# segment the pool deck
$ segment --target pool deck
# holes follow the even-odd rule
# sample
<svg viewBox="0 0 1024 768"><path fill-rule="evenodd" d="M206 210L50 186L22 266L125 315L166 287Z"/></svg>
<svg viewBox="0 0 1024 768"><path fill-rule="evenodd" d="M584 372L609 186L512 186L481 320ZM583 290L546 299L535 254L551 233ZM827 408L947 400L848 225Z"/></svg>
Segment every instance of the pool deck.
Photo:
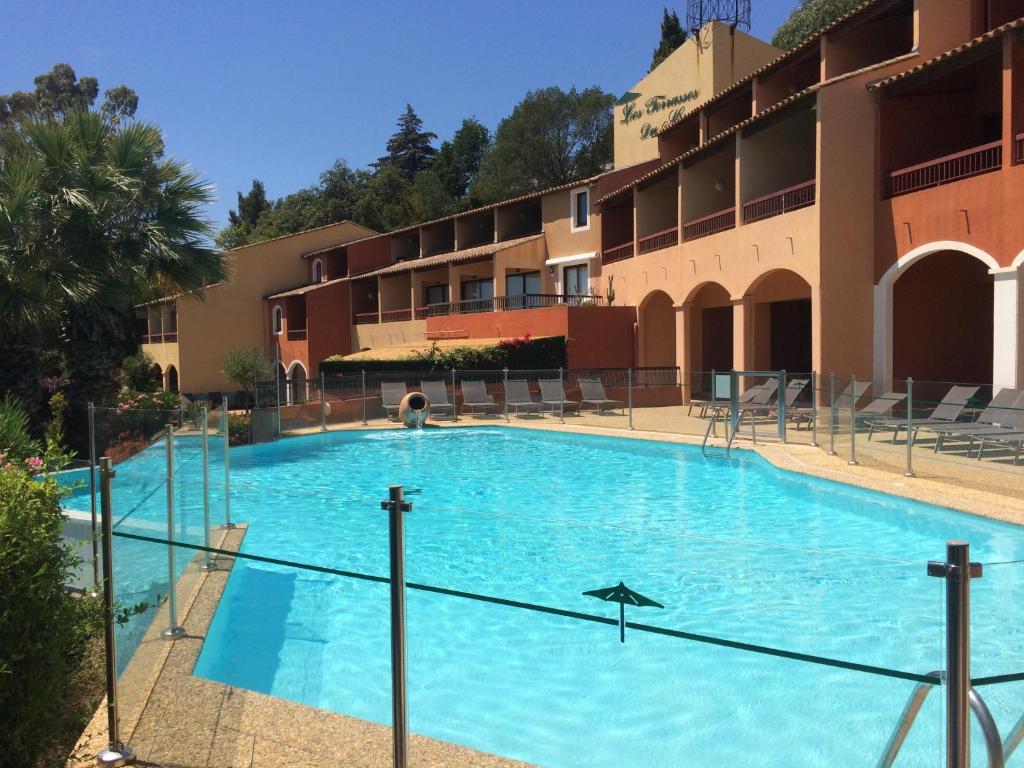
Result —
<svg viewBox="0 0 1024 768"><path fill-rule="evenodd" d="M218 556L218 571L201 570L199 556L190 563L177 588L182 623L188 635L172 642L163 640L158 632L168 624L166 608L159 613L120 679L118 693L122 739L135 751L138 765L180 768L378 768L392 764L391 728L196 677L192 673L234 561L232 557ZM527 768L527 764L415 734L409 738L409 765L418 768ZM107 745L106 704L104 699L65 765L69 768L94 768L98 752ZM247 528L241 524L232 530L220 529L214 547L237 552Z"/></svg>
<svg viewBox="0 0 1024 768"><path fill-rule="evenodd" d="M166 625L166 614L158 616L122 677L119 693L123 738L135 749L140 764L170 768L267 768L338 766L374 768L391 764L391 730L385 726L194 677L192 672L234 560L221 556L219 570L206 572L194 560L178 584L179 603L187 636L172 643L159 638L159 628ZM1024 524L1024 467L989 469L958 457L930 457L927 450L914 450L915 478L904 477L905 446L858 438L858 465L849 465L849 434L835 456L812 444L809 430L790 430L788 443L740 440L733 449L754 451L781 469L892 494L1003 521ZM461 418L459 422L437 421L442 428L498 427L596 435L694 445L700 445L706 422L687 416L685 407L636 409L632 431L625 416L586 414L566 417L564 426L557 417ZM424 768L511 768L527 764L414 734L410 739L410 765ZM71 768L95 766L95 756L106 744L106 712L104 701L66 764ZM220 530L218 547L236 552L247 529ZM379 418L367 424L332 424L329 431L403 428ZM316 434L322 430L313 426L290 434ZM827 443L827 436L819 433L819 442Z"/></svg>

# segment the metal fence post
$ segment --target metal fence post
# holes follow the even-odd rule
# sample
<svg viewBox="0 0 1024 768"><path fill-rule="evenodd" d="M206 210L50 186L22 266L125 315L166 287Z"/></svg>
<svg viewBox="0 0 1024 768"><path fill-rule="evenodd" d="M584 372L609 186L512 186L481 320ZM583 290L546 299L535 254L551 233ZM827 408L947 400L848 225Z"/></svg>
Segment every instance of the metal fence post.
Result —
<svg viewBox="0 0 1024 768"><path fill-rule="evenodd" d="M509 422L509 417L507 397L508 375L508 369L506 366L503 370L503 393L504 413L505 421Z"/></svg>
<svg viewBox="0 0 1024 768"><path fill-rule="evenodd" d="M453 368L451 373L452 385L452 395L453 423L458 421L457 392L456 385L456 369Z"/></svg>
<svg viewBox="0 0 1024 768"><path fill-rule="evenodd" d="M93 402L88 402L88 409L89 466L90 470L89 479L92 546L93 587L94 593L100 586L99 573L100 567L99 556L99 539L100 533L96 505L96 486L95 481L97 468L96 463L95 428L95 408Z"/></svg>
<svg viewBox="0 0 1024 768"><path fill-rule="evenodd" d="M210 486L209 475L208 408L204 405L201 412L202 423L201 427L203 471L202 482L203 506L204 545L208 550L211 546L210 517ZM211 552L207 551L205 553L203 568L208 571L216 570L217 566Z"/></svg>
<svg viewBox="0 0 1024 768"><path fill-rule="evenodd" d="M562 367L559 367L559 374L560 389L559 400L559 423L564 425L564 372Z"/></svg>
<svg viewBox="0 0 1024 768"><path fill-rule="evenodd" d="M362 402L362 425L367 426L366 395L366 373L364 369L361 372Z"/></svg>
<svg viewBox="0 0 1024 768"><path fill-rule="evenodd" d="M906 425L907 433L906 466L904 476L910 478L915 477L912 467L913 429L913 395L912 391L913 383L913 379L909 376L906 381L907 393L907 421Z"/></svg>
<svg viewBox="0 0 1024 768"><path fill-rule="evenodd" d="M320 390L321 412L321 427L322 431L327 431L327 426L326 399L325 392L325 375L322 370L320 373Z"/></svg>
<svg viewBox="0 0 1024 768"><path fill-rule="evenodd" d="M279 341L276 346L275 354L276 358L275 365L276 405L276 436L281 436L282 432L281 425L281 390L280 373L281 369L280 346Z"/></svg>
<svg viewBox="0 0 1024 768"><path fill-rule="evenodd" d="M818 402L818 376L816 371L811 371L811 383L812 399L811 410L812 432L812 438L811 447L818 447L817 436Z"/></svg>
<svg viewBox="0 0 1024 768"><path fill-rule="evenodd" d="M174 519L174 435L175 431L173 424L167 424L166 429L167 453L167 473L166 482L168 558L168 570L169 576L168 599L169 622L167 628L160 633L164 639L175 640L185 635L185 629L178 624L177 617L176 580L174 537L173 525Z"/></svg>
<svg viewBox="0 0 1024 768"><path fill-rule="evenodd" d="M251 404L253 408L259 408L259 402L258 361L258 348L254 346L252 353L253 388L253 401Z"/></svg>
<svg viewBox="0 0 1024 768"><path fill-rule="evenodd" d="M948 541L947 546L947 560L928 562L927 575L946 578L946 738L947 768L968 768L970 757L969 743L970 725L970 711L969 698L971 686L970 667L970 580L982 576L982 564L970 562L969 543L961 541Z"/></svg>
<svg viewBox="0 0 1024 768"><path fill-rule="evenodd" d="M632 430L634 429L633 422L633 370L631 366L628 370L627 388L628 386L628 412L629 414L628 429Z"/></svg>
<svg viewBox="0 0 1024 768"><path fill-rule="evenodd" d="M716 424L717 406L717 373L715 369L712 369L711 374L711 411L712 415L711 424L711 433L713 437L717 438L717 428Z"/></svg>
<svg viewBox="0 0 1024 768"><path fill-rule="evenodd" d="M232 528L236 526L231 522L230 507L230 477L229 460L230 438L230 416L228 406L228 397L224 395L222 401L223 407L225 428L224 432L225 436L224 447L224 492L225 514L225 528Z"/></svg>
<svg viewBox="0 0 1024 768"><path fill-rule="evenodd" d="M131 762L134 758L133 750L120 740L117 689L117 672L114 618L115 607L113 569L111 480L115 475L111 458L103 456L100 460L100 486L102 517L102 556L106 677L106 703L108 727L108 746L99 753L97 760L100 765L115 768ZM90 415L93 408L90 403Z"/></svg>
<svg viewBox="0 0 1024 768"><path fill-rule="evenodd" d="M855 374L851 374L850 381L850 408L851 430L851 449L850 458L847 463L850 465L858 465L859 463L856 457L856 435L857 431L856 414L856 378Z"/></svg>
<svg viewBox="0 0 1024 768"><path fill-rule="evenodd" d="M786 407L787 383L785 370L781 370L779 374L779 384L777 400L778 431L781 442L786 444Z"/></svg>
<svg viewBox="0 0 1024 768"><path fill-rule="evenodd" d="M830 384L829 393L830 402L829 411L829 446L828 455L833 456L837 455L835 448L835 433L836 411L835 385L836 381L834 372L830 372L829 377Z"/></svg>
<svg viewBox="0 0 1024 768"><path fill-rule="evenodd" d="M392 696L393 763L396 768L405 768L407 762L408 740L408 720L406 690L405 596L404 565L404 513L412 510L412 504L404 501L403 485L392 485L389 489L389 499L381 502L381 508L389 512L390 594Z"/></svg>

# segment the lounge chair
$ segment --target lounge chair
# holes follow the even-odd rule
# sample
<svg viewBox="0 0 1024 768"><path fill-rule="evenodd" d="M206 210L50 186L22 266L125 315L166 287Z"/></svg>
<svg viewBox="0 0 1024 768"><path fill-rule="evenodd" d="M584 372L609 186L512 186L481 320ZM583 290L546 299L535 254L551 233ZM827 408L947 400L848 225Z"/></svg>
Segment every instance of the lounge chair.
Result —
<svg viewBox="0 0 1024 768"><path fill-rule="evenodd" d="M448 399L448 390L444 381L420 381L420 387L422 392L427 398L429 402L429 415L434 416L436 412L442 414L448 414L453 420L455 412L454 406Z"/></svg>
<svg viewBox="0 0 1024 768"><path fill-rule="evenodd" d="M973 448L974 438L990 433L999 434L1008 429L1024 428L1019 408L1024 408L1024 390L1009 388L1002 388L973 422L925 426L923 429L937 434L934 450L937 453L947 438L969 438L968 456Z"/></svg>
<svg viewBox="0 0 1024 768"><path fill-rule="evenodd" d="M485 382L481 380L463 380L461 384L463 398L462 411L464 413L468 407L473 415L477 414L479 410L486 414L491 410L496 410L499 406L495 404L488 394Z"/></svg>
<svg viewBox="0 0 1024 768"><path fill-rule="evenodd" d="M565 396L561 380L557 379L539 379L538 382L541 393L541 405L550 408L552 412L559 408L562 412L574 410L578 412L579 408L579 402L567 399Z"/></svg>
<svg viewBox="0 0 1024 768"><path fill-rule="evenodd" d="M700 407L699 418L705 418L709 409L715 408L721 403L728 400L731 383L731 374L715 374L715 378L712 384L714 397L709 399L697 398L693 398L689 401L688 406L687 416L690 416L694 407Z"/></svg>
<svg viewBox="0 0 1024 768"><path fill-rule="evenodd" d="M773 377L768 379L761 384L749 389L741 395L738 401L738 408L741 413L745 411L763 410L772 406L772 399L776 396L778 385L778 379ZM749 397L744 397L753 390Z"/></svg>
<svg viewBox="0 0 1024 768"><path fill-rule="evenodd" d="M1015 447L1013 463L1015 467L1018 462L1024 442L1024 395L1022 395L1008 412L1007 425L976 432L971 437L972 444L975 437L980 440L977 458L981 459L986 443L991 441Z"/></svg>
<svg viewBox="0 0 1024 768"><path fill-rule="evenodd" d="M405 382L381 382L381 390L382 404L388 419L397 421L400 404L407 393L407 388Z"/></svg>
<svg viewBox="0 0 1024 768"><path fill-rule="evenodd" d="M523 411L527 413L540 413L543 409L543 403L532 400L527 380L507 380L504 385L505 404L507 408L514 409L517 415Z"/></svg>
<svg viewBox="0 0 1024 768"><path fill-rule="evenodd" d="M581 407L589 403L594 407L595 413L601 414L606 410L622 409L625 416L625 402L607 398L601 378L586 379L580 378L578 382L581 392Z"/></svg>
<svg viewBox="0 0 1024 768"><path fill-rule="evenodd" d="M907 436L913 445L919 429L926 426L945 425L955 423L959 418L968 401L977 391L979 387L961 386L953 386L927 418L911 418L908 425L908 419L872 419L867 422L870 427L868 437L869 441L876 428L890 428L894 430L892 442L895 443L900 430L909 426L912 430L912 434Z"/></svg>
<svg viewBox="0 0 1024 768"><path fill-rule="evenodd" d="M835 406L838 413L849 412L852 397L854 406L871 387L871 383L866 381L853 381L835 398ZM787 418L796 421L797 429L804 420L810 423L814 416L815 410L812 406L797 406L791 407L787 404ZM827 410L829 406L818 406L818 411ZM817 393L812 393L812 397L817 397Z"/></svg>

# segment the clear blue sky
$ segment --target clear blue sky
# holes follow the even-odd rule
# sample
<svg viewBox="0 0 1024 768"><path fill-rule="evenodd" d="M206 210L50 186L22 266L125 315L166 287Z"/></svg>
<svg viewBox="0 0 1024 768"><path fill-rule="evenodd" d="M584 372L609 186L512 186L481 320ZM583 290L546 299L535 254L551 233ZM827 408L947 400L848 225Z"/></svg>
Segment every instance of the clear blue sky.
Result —
<svg viewBox="0 0 1024 768"><path fill-rule="evenodd" d="M0 0L4 47L0 63L0 93L31 89L33 77L66 60L80 76L97 76L101 90L124 83L141 97L137 117L162 126L170 153L187 160L216 186L218 201L209 213L218 226L223 225L240 189L248 190L252 178L260 178L274 199L315 182L320 172L340 157L359 168L379 157L405 103L411 102L428 129L447 139L466 116L474 116L493 129L530 88L597 85L618 95L645 74L658 39L663 4L685 17L685 0L471 0L364 2L167 2ZM797 0L753 0L753 34L767 39L797 4Z"/></svg>

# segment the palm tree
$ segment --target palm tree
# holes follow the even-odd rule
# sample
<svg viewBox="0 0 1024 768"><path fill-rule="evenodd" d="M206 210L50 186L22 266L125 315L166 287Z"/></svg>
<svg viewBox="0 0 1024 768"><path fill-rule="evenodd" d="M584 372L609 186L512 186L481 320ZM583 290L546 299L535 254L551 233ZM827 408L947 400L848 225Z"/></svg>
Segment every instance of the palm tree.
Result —
<svg viewBox="0 0 1024 768"><path fill-rule="evenodd" d="M113 122L98 112L81 111L67 114L64 119L26 124L16 137L7 136L0 150L0 312L12 334L31 327L65 341L71 377L69 422L88 398L101 401L114 392L117 366L130 343L133 306L158 294L198 290L225 277L220 254L209 246L212 229L203 211L212 198L212 189L182 162L165 156L162 135L153 124Z"/></svg>

